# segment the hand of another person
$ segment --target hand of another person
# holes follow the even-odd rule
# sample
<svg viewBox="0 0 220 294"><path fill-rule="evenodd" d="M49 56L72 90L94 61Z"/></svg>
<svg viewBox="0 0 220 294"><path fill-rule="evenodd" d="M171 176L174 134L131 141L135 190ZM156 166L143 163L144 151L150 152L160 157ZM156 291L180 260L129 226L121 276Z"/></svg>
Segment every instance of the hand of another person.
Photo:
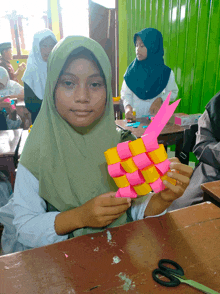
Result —
<svg viewBox="0 0 220 294"><path fill-rule="evenodd" d="M7 113L9 113L7 114L11 113L12 109L11 104L12 103L3 101L1 102L0 103L0 107L1 109L5 108ZM4 98L5 100L5 97Z"/></svg>
<svg viewBox="0 0 220 294"><path fill-rule="evenodd" d="M6 96L0 97L0 102L3 102L5 99L10 98L10 95Z"/></svg>
<svg viewBox="0 0 220 294"><path fill-rule="evenodd" d="M149 110L151 115L156 115L160 108L163 102L162 98L160 97L158 97L152 104L150 108L150 110Z"/></svg>
<svg viewBox="0 0 220 294"><path fill-rule="evenodd" d="M81 218L81 227L104 227L108 225L125 213L128 208L130 207L131 203L131 198L115 198L115 192L109 192L98 196L90 200L84 204L80 207L81 213L80 212Z"/></svg>
<svg viewBox="0 0 220 294"><path fill-rule="evenodd" d="M129 105L130 106L126 106L125 111L125 118L128 120L133 120L134 116L133 118L133 110L131 106Z"/></svg>
<svg viewBox="0 0 220 294"><path fill-rule="evenodd" d="M23 61L18 67L20 71L21 71L25 70L26 66L26 65Z"/></svg>
<svg viewBox="0 0 220 294"><path fill-rule="evenodd" d="M166 181L166 184L164 183L167 188L159 193L161 198L165 201L170 202L172 202L178 198L182 196L186 189L189 184L191 175L192 175L193 170L190 166L180 163L179 159L174 157L169 159L171 162L170 166L171 172L167 172L169 173L167 175L171 178L175 179L177 181L175 186L170 183Z"/></svg>

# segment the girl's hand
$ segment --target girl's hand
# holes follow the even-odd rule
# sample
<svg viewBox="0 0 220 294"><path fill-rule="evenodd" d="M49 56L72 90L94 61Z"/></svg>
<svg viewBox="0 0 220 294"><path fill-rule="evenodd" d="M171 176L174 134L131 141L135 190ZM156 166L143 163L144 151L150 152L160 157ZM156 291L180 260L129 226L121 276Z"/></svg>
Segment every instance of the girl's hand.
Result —
<svg viewBox="0 0 220 294"><path fill-rule="evenodd" d="M178 198L182 196L186 189L189 184L191 175L192 175L193 170L190 166L180 163L179 159L174 157L169 159L171 162L170 166L171 172L168 173L168 176L176 180L177 182L175 186L170 183L164 180L164 184L167 188L159 193L161 198L165 201L172 202Z"/></svg>
<svg viewBox="0 0 220 294"><path fill-rule="evenodd" d="M126 105L125 112L125 118L128 120L133 120L134 116L133 118L133 110L131 106L129 104L127 107Z"/></svg>
<svg viewBox="0 0 220 294"><path fill-rule="evenodd" d="M146 208L144 215L147 216L151 216L160 214L164 211L171 205L173 201L182 196L186 189L189 184L191 175L192 175L193 169L189 166L183 164L177 159L179 158L171 158L169 159L171 162L170 167L171 171L172 172L168 173L168 176L176 180L177 182L175 186L172 184L166 181L164 181L164 185L168 188L158 193L155 193L152 197L147 207Z"/></svg>
<svg viewBox="0 0 220 294"><path fill-rule="evenodd" d="M150 108L150 110L149 110L151 115L156 115L160 108L163 102L162 98L160 97L158 97L152 104Z"/></svg>
<svg viewBox="0 0 220 294"><path fill-rule="evenodd" d="M131 203L131 199L127 198L115 198L115 192L109 192L104 194L103 194L92 199L87 202L80 207L80 211L81 227L104 227L108 225L125 213L128 208L130 207Z"/></svg>

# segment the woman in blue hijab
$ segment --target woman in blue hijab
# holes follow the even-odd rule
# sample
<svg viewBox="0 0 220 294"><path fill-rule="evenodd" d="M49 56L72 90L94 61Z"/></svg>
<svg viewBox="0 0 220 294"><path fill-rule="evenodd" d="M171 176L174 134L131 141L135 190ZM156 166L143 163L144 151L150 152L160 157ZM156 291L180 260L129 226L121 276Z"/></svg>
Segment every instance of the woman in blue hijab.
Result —
<svg viewBox="0 0 220 294"><path fill-rule="evenodd" d="M133 118L132 112L135 107L136 113L136 117L140 117L150 115L155 115L158 111L161 105L166 98L169 92L173 91L170 100L172 101L176 99L178 92L178 88L175 82L174 74L172 70L164 64L163 54L164 54L162 34L158 30L151 28L146 28L134 35L134 42L136 49L136 59L129 65L125 74L121 92L121 97L125 110L125 116L128 120Z"/></svg>

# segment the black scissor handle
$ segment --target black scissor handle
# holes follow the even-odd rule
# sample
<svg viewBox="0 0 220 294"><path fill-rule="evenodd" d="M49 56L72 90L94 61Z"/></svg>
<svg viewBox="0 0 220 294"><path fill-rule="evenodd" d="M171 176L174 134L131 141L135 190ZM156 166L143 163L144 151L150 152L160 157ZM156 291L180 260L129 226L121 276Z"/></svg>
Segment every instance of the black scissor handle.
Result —
<svg viewBox="0 0 220 294"><path fill-rule="evenodd" d="M176 274L180 276L184 276L184 272L182 267L177 263L175 261L167 259L161 259L158 264L160 270L161 269L163 271ZM169 264L173 265L176 269L173 269L166 266L163 264Z"/></svg>
<svg viewBox="0 0 220 294"><path fill-rule="evenodd" d="M160 284L167 287L174 287L179 285L180 283L179 279L175 277L170 274L169 273L168 271L164 271L160 269L156 269L152 272L152 276L155 281ZM169 282L164 281L156 276L159 274L163 276L164 276L170 280Z"/></svg>

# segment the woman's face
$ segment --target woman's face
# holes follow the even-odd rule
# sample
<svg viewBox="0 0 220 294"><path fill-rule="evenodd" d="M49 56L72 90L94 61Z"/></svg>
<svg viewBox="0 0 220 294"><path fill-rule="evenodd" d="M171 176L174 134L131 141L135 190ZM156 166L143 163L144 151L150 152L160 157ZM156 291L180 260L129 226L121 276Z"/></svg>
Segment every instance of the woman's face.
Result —
<svg viewBox="0 0 220 294"><path fill-rule="evenodd" d="M42 58L45 62L47 62L49 55L53 48L56 44L55 40L53 40L50 36L46 38L40 42L40 50Z"/></svg>
<svg viewBox="0 0 220 294"><path fill-rule="evenodd" d="M9 48L2 51L2 56L5 60L9 61L12 60L13 56L12 54L12 50L13 49Z"/></svg>
<svg viewBox="0 0 220 294"><path fill-rule="evenodd" d="M66 121L74 128L86 128L100 119L105 112L106 98L106 87L104 78L100 76L100 71L94 62L84 58L81 58L72 60L59 79L55 91L55 102L56 108L61 117Z"/></svg>
<svg viewBox="0 0 220 294"><path fill-rule="evenodd" d="M147 57L147 49L144 44L140 37L138 36L137 35L136 42L136 56L139 61L145 60Z"/></svg>

